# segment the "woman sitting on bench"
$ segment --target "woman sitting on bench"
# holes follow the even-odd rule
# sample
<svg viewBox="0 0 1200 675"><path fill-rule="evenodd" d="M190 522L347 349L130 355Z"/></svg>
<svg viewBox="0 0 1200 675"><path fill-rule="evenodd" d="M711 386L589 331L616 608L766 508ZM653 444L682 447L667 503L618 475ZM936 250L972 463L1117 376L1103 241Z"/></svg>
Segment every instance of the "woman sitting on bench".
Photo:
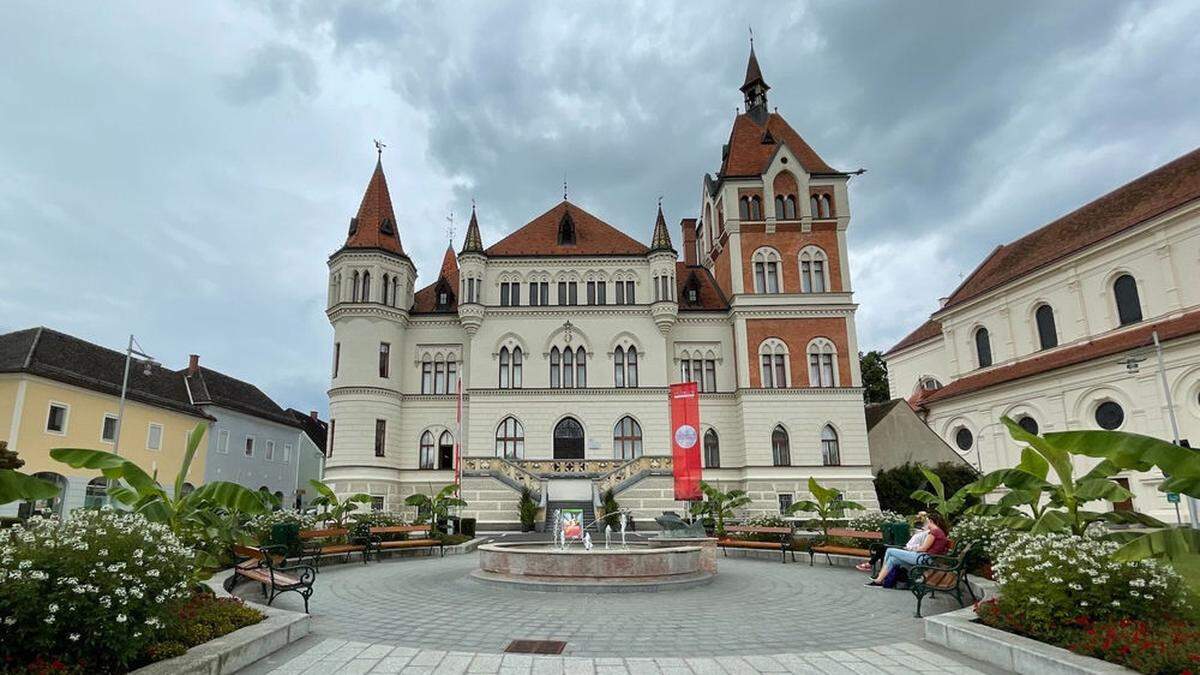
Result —
<svg viewBox="0 0 1200 675"><path fill-rule="evenodd" d="M879 574L865 585L871 587L882 587L885 579L893 567L901 566L905 568L915 566L923 555L940 555L945 553L949 547L946 522L941 515L935 512L928 515L926 526L927 535L923 543L915 550L899 549L895 548L889 549L885 552L882 565Z"/></svg>
<svg viewBox="0 0 1200 675"><path fill-rule="evenodd" d="M917 515L914 523L915 531L903 548L909 551L917 551L924 542L928 535L925 525L927 515L925 511L920 511ZM870 560L856 565L856 569L868 573L874 570L876 565L881 562L887 550L895 547L879 544L872 546Z"/></svg>

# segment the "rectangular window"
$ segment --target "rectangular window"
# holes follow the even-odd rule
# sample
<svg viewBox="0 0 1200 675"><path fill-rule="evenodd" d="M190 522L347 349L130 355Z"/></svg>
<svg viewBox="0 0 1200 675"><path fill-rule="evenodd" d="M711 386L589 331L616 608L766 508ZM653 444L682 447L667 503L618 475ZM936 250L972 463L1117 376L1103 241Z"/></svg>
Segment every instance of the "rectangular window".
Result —
<svg viewBox="0 0 1200 675"><path fill-rule="evenodd" d="M426 394L432 393L433 389L433 365L431 361L423 361L422 368L421 393Z"/></svg>
<svg viewBox="0 0 1200 675"><path fill-rule="evenodd" d="M148 450L161 450L162 437L163 433L163 426L155 423L151 423L148 428L147 441L146 446Z"/></svg>
<svg viewBox="0 0 1200 675"><path fill-rule="evenodd" d="M778 264L774 262L766 264L767 282L767 293L779 293L778 268Z"/></svg>
<svg viewBox="0 0 1200 675"><path fill-rule="evenodd" d="M529 282L529 302L530 306L539 306L538 282Z"/></svg>
<svg viewBox="0 0 1200 675"><path fill-rule="evenodd" d="M292 448L292 444L285 443L283 447L283 451L282 460L284 464L288 463L290 459Z"/></svg>
<svg viewBox="0 0 1200 675"><path fill-rule="evenodd" d="M103 418L101 440L106 443L114 443L116 438L117 423L118 419L116 415L109 414L105 414Z"/></svg>
<svg viewBox="0 0 1200 675"><path fill-rule="evenodd" d="M510 285L507 281L500 284L500 306L509 306L510 302L509 289Z"/></svg>
<svg viewBox="0 0 1200 675"><path fill-rule="evenodd" d="M626 289L626 304L632 305L636 304L635 295L635 283L633 280L625 281Z"/></svg>
<svg viewBox="0 0 1200 675"><path fill-rule="evenodd" d="M819 260L813 262L813 292L822 293L826 291L825 287L824 272L824 262Z"/></svg>
<svg viewBox="0 0 1200 675"><path fill-rule="evenodd" d="M597 284L597 300L596 305L606 305L606 288L607 284L603 281L599 281Z"/></svg>
<svg viewBox="0 0 1200 675"><path fill-rule="evenodd" d="M681 369L680 373L681 377L680 381L684 383L692 381L691 376L691 362L687 359L682 359L680 365Z"/></svg>
<svg viewBox="0 0 1200 675"><path fill-rule="evenodd" d="M384 511L384 502L385 498L382 496L376 496L372 495L371 498L371 509L374 511Z"/></svg>
<svg viewBox="0 0 1200 675"><path fill-rule="evenodd" d="M785 514L793 502L793 495L789 493L780 493L778 496L780 514Z"/></svg>
<svg viewBox="0 0 1200 675"><path fill-rule="evenodd" d="M833 365L833 356L830 354L822 354L821 373L821 378L822 386L826 386L831 387L835 385Z"/></svg>
<svg viewBox="0 0 1200 675"><path fill-rule="evenodd" d="M715 360L705 360L705 366L704 383L701 389L706 392L715 392L716 390Z"/></svg>
<svg viewBox="0 0 1200 675"><path fill-rule="evenodd" d="M326 451L326 457L332 457L334 446L335 427L336 425L335 419L330 418L328 440Z"/></svg>
<svg viewBox="0 0 1200 675"><path fill-rule="evenodd" d="M783 388L788 386L787 382L784 358L783 354L777 354L775 357L775 386L778 388Z"/></svg>
<svg viewBox="0 0 1200 675"><path fill-rule="evenodd" d="M49 407L46 425L46 431L49 433L65 435L67 427L68 405L52 402Z"/></svg>
<svg viewBox="0 0 1200 675"><path fill-rule="evenodd" d="M375 426L374 451L376 457L385 457L386 426L386 420L380 419L376 419Z"/></svg>
<svg viewBox="0 0 1200 675"><path fill-rule="evenodd" d="M540 282L539 286L540 296L540 305L545 306L549 306L549 282Z"/></svg>
<svg viewBox="0 0 1200 675"><path fill-rule="evenodd" d="M514 281L510 286L510 302L511 306L520 306L520 283Z"/></svg>
<svg viewBox="0 0 1200 675"><path fill-rule="evenodd" d="M586 305L596 305L596 286L594 281L588 281L586 291Z"/></svg>
<svg viewBox="0 0 1200 675"><path fill-rule="evenodd" d="M274 457L275 449L275 440L267 440L265 443L265 454L264 456L266 461L273 461Z"/></svg>
<svg viewBox="0 0 1200 675"><path fill-rule="evenodd" d="M616 304L621 305L625 304L625 286L623 281L615 281L615 300Z"/></svg>
<svg viewBox="0 0 1200 675"><path fill-rule="evenodd" d="M244 444L244 456L249 458L254 456L255 445L255 441L254 437L246 436Z"/></svg>
<svg viewBox="0 0 1200 675"><path fill-rule="evenodd" d="M385 342L381 342L379 348L379 360L378 364L379 376L382 378L388 378L390 374L390 344Z"/></svg>
<svg viewBox="0 0 1200 675"><path fill-rule="evenodd" d="M230 431L221 428L218 433L217 452L224 454L228 454L229 450Z"/></svg>
<svg viewBox="0 0 1200 675"><path fill-rule="evenodd" d="M568 285L569 305L578 305L577 288L578 284L574 282L570 282Z"/></svg>
<svg viewBox="0 0 1200 675"><path fill-rule="evenodd" d="M772 357L768 354L763 354L761 358L762 362L761 374L762 378L761 386L764 388L772 388L775 386L774 382L772 364Z"/></svg>
<svg viewBox="0 0 1200 675"><path fill-rule="evenodd" d="M757 262L754 265L754 285L755 293L762 293L766 292L765 269L765 263Z"/></svg>
<svg viewBox="0 0 1200 675"><path fill-rule="evenodd" d="M558 282L557 287L557 304L561 306L567 304L567 299L566 282Z"/></svg>
<svg viewBox="0 0 1200 675"><path fill-rule="evenodd" d="M338 374L340 362L340 343L335 343L335 351L333 361L333 368L332 377L336 378Z"/></svg>
<svg viewBox="0 0 1200 675"><path fill-rule="evenodd" d="M441 361L437 361L434 365L434 385L433 394L446 394L446 378L445 363Z"/></svg>

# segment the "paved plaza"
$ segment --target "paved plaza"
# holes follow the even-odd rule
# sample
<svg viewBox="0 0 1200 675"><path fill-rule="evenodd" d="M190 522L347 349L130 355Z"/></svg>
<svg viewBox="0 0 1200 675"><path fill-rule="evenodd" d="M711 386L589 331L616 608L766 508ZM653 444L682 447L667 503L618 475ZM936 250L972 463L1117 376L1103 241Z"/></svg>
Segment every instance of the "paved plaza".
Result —
<svg viewBox="0 0 1200 675"><path fill-rule="evenodd" d="M719 575L709 586L656 593L580 594L532 591L489 585L466 576L477 564L476 554L439 558L408 558L331 566L321 571L312 600L313 635L249 669L248 673L343 672L401 672L527 672L845 672L970 672L971 666L922 642L921 621L913 617L914 599L908 592L863 588L864 574L846 568L721 557ZM566 641L563 658L499 654L514 639ZM925 605L930 614L958 607L954 601L940 598ZM299 600L284 594L275 605L301 611ZM248 599L259 600L251 586L240 587Z"/></svg>

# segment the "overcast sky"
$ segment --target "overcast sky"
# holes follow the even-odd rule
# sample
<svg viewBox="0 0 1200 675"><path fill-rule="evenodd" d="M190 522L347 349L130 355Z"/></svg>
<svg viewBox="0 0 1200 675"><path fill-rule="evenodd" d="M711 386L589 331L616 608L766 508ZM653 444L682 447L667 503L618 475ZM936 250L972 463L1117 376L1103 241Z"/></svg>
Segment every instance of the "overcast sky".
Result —
<svg viewBox="0 0 1200 675"><path fill-rule="evenodd" d="M567 178L572 201L647 242L659 194L676 238L679 218L697 215L702 175L715 171L738 105L751 24L772 104L834 168L869 172L852 180L850 245L862 348L885 348L916 326L990 249L1200 145L1200 2L1172 2L610 3L338 3L321 0L309 3L4 3L0 32L0 332L41 324L119 349L132 331L146 350L175 369L196 351L205 364L259 385L283 405L325 411L332 335L324 312L327 256L341 244L374 164L373 137L387 141L384 162L404 244L428 284L446 246L446 214L458 213L459 239L472 196L478 201L485 246L555 204Z"/></svg>

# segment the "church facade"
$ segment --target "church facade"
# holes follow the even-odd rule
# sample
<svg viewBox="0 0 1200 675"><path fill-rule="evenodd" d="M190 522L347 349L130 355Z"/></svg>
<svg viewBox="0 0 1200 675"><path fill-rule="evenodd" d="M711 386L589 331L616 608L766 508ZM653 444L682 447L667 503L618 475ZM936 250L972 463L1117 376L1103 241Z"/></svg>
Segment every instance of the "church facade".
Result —
<svg viewBox="0 0 1200 675"><path fill-rule="evenodd" d="M745 488L754 500L745 515L777 514L794 500L806 499L808 477L842 488L855 501L875 503L865 426L846 240L850 217L845 174L829 167L779 114L767 111L767 85L752 49L744 84L745 112L737 114L717 173L702 179L696 218L684 218L673 237L663 212L647 209L645 244L565 199L499 241L483 242L474 210L460 251L448 249L434 283L417 288L417 269L405 252L381 162L377 164L344 245L330 257L328 309L334 337L326 482L339 494L368 493L385 510L404 510L403 499L416 492L433 492L455 480L455 442L461 443L462 496L470 503L464 512L488 529L516 526L520 493L526 487L548 513L559 507L594 508L608 489L641 520L687 506L673 500L667 391L671 382L699 383L703 479L724 489Z"/></svg>

